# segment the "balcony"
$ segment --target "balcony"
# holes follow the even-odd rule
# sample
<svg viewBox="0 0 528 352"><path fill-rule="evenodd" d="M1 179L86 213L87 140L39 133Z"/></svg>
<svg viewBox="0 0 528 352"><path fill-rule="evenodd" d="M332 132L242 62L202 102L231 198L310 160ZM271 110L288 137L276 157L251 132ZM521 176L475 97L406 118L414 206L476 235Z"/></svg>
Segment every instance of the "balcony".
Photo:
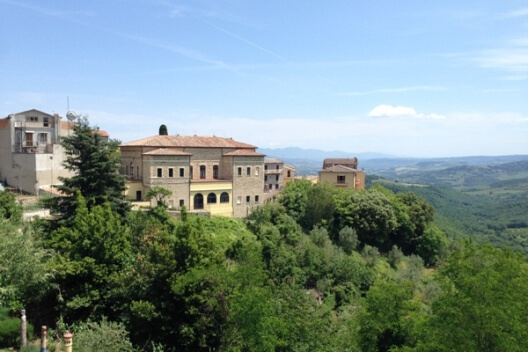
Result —
<svg viewBox="0 0 528 352"><path fill-rule="evenodd" d="M282 172L282 168L278 168L280 169L270 169L264 170L264 174L281 174Z"/></svg>
<svg viewBox="0 0 528 352"><path fill-rule="evenodd" d="M53 144L49 143L37 143L27 142L17 148L19 150L15 151L19 153L30 154L52 154L53 152Z"/></svg>
<svg viewBox="0 0 528 352"><path fill-rule="evenodd" d="M54 126L53 122L33 122L15 121L15 128L53 128Z"/></svg>

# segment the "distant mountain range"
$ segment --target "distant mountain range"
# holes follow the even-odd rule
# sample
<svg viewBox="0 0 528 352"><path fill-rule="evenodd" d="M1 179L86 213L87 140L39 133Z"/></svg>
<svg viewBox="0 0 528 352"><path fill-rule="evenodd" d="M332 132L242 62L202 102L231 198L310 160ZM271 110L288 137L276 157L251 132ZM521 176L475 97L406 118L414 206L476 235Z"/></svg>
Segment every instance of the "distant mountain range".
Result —
<svg viewBox="0 0 528 352"><path fill-rule="evenodd" d="M259 148L259 152L264 153L269 158L278 158L282 160L286 163L295 166L297 175L316 175L321 168L324 158L348 158L357 157L359 162L359 169L364 170L368 174L375 174L381 176L392 178L400 176L403 170L407 171L432 172L460 166L486 166L528 160L528 155L481 156L452 157L432 158L414 158L398 157L380 153L367 152L365 153L358 153L339 151L326 151L315 149L305 149L294 147L274 149L264 148Z"/></svg>

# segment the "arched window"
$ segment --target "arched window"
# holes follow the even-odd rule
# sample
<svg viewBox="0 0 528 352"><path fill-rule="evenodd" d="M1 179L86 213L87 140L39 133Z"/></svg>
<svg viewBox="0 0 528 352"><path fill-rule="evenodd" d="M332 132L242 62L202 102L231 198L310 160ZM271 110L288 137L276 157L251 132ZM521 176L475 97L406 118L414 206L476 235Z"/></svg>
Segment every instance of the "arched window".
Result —
<svg viewBox="0 0 528 352"><path fill-rule="evenodd" d="M227 192L223 192L220 196L220 203L228 203L229 201L229 194Z"/></svg>
<svg viewBox="0 0 528 352"><path fill-rule="evenodd" d="M202 194L199 193L194 196L194 209L196 210L203 209L204 207L204 199Z"/></svg>
<svg viewBox="0 0 528 352"><path fill-rule="evenodd" d="M207 197L207 203L209 204L213 203L217 203L217 198L215 193L209 193Z"/></svg>

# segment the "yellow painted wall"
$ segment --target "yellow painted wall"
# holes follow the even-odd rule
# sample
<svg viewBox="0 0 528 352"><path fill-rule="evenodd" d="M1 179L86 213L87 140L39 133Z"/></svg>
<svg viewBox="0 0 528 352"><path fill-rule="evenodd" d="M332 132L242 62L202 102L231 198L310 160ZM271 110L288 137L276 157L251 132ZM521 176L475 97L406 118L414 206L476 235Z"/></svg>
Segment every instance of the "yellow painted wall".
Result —
<svg viewBox="0 0 528 352"><path fill-rule="evenodd" d="M355 173L347 173L327 172L320 172L319 177L319 182L324 183L328 183L338 187L350 188L355 189L355 184L356 180ZM345 183L337 183L337 176L345 176Z"/></svg>
<svg viewBox="0 0 528 352"><path fill-rule="evenodd" d="M130 200L135 200L136 198L136 194L137 190L142 192L142 196L144 199L145 195L143 189L143 187L142 182L127 181L126 183L125 181L125 189L124 194L125 192L125 197Z"/></svg>
<svg viewBox="0 0 528 352"><path fill-rule="evenodd" d="M212 215L217 215L231 217L233 216L233 201L232 182L228 181L224 182L213 181L215 182L199 182L191 183L190 194L190 211L194 211L194 198L196 194L201 193L204 199L204 206L202 210L208 212ZM227 192L229 195L229 202L225 203L220 203L220 196L223 192ZM207 198L210 193L215 193L216 197L216 203L210 204L207 203Z"/></svg>

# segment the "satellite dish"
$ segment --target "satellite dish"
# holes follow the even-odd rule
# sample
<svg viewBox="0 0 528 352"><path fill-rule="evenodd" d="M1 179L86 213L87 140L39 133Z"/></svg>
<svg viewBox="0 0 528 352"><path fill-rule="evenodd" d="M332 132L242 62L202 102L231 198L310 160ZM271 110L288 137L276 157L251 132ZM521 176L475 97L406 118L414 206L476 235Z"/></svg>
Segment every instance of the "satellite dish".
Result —
<svg viewBox="0 0 528 352"><path fill-rule="evenodd" d="M76 113L72 111L68 111L66 115L67 118L70 122L76 119L77 118L77 114Z"/></svg>

